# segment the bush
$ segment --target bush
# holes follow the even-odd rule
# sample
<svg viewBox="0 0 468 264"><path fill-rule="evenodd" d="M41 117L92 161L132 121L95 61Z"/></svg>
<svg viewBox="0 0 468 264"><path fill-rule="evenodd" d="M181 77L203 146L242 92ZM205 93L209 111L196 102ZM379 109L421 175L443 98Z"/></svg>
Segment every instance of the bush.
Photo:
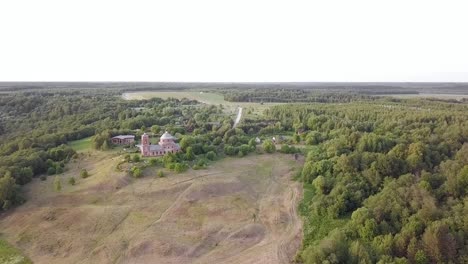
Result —
<svg viewBox="0 0 468 264"><path fill-rule="evenodd" d="M44 175L42 175L39 177L41 181L44 181L48 178Z"/></svg>
<svg viewBox="0 0 468 264"><path fill-rule="evenodd" d="M76 178L73 177L69 178L68 183L71 185L75 185L76 183L75 179Z"/></svg>
<svg viewBox="0 0 468 264"><path fill-rule="evenodd" d="M49 175L53 175L56 174L56 170L55 167L49 167L47 171L48 176Z"/></svg>
<svg viewBox="0 0 468 264"><path fill-rule="evenodd" d="M61 166L57 166L56 169L56 174L61 174L65 171L64 170Z"/></svg>
<svg viewBox="0 0 468 264"><path fill-rule="evenodd" d="M164 177L164 172L161 170L159 170L157 174L157 176L161 178Z"/></svg>
<svg viewBox="0 0 468 264"><path fill-rule="evenodd" d="M216 159L217 155L214 151L210 151L206 154L206 158L212 161L214 161Z"/></svg>
<svg viewBox="0 0 468 264"><path fill-rule="evenodd" d="M132 161L135 162L135 163L140 161L141 159L139 154L135 154L132 158Z"/></svg>
<svg viewBox="0 0 468 264"><path fill-rule="evenodd" d="M274 153L276 151L276 147L274 143L270 140L265 140L262 145L263 148L265 152L270 153Z"/></svg>
<svg viewBox="0 0 468 264"><path fill-rule="evenodd" d="M81 178L85 178L89 177L89 174L86 169L82 169L80 173Z"/></svg>
<svg viewBox="0 0 468 264"><path fill-rule="evenodd" d="M186 171L188 169L188 165L185 163L175 163L174 168L174 170L178 173L180 173Z"/></svg>
<svg viewBox="0 0 468 264"><path fill-rule="evenodd" d="M283 145L282 144L281 150L280 148L279 152L287 154L291 154L298 153L301 151L299 149L294 147L295 146Z"/></svg>
<svg viewBox="0 0 468 264"><path fill-rule="evenodd" d="M150 158L149 160L149 164L152 166L154 166L158 165L159 162L158 159L154 158Z"/></svg>
<svg viewBox="0 0 468 264"><path fill-rule="evenodd" d="M142 177L143 174L142 173L141 169L138 167L135 166L131 168L131 174L134 178L138 178Z"/></svg>
<svg viewBox="0 0 468 264"><path fill-rule="evenodd" d="M59 176L55 176L54 181L54 187L55 191L61 191L61 180Z"/></svg>

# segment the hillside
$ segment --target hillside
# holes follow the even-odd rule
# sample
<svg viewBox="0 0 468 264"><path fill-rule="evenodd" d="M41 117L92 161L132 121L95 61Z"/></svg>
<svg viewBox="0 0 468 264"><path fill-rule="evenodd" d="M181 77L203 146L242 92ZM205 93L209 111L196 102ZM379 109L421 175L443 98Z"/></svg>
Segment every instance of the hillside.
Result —
<svg viewBox="0 0 468 264"><path fill-rule="evenodd" d="M69 170L62 175L62 191L54 191L52 178L41 182L38 178L25 187L27 202L22 206L8 212L0 219L0 227L6 240L21 250L36 263L149 263L256 263L287 263L293 258L301 240L301 224L295 211L301 196L300 184L291 180L294 169L300 165L292 157L279 155L258 155L241 158L228 158L213 164L208 170L191 171L181 174L169 174L162 178L157 177L154 171L148 169L142 179L134 179L114 170L118 160L110 154L97 152L69 164ZM79 167L87 168L91 176L85 179L79 178L74 186L67 184L68 177L79 175Z"/></svg>

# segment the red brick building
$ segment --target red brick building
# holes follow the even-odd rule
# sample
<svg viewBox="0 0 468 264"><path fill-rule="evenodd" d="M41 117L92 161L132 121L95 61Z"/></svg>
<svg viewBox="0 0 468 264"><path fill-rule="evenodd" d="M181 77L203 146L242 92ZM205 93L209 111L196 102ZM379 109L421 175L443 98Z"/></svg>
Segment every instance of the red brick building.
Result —
<svg viewBox="0 0 468 264"><path fill-rule="evenodd" d="M181 150L179 144L175 143L175 138L166 131L161 137L159 143L156 145L150 144L149 136L145 132L141 138L141 145L138 145L141 151L141 155L145 157L152 156L162 156L168 153L176 153Z"/></svg>
<svg viewBox="0 0 468 264"><path fill-rule="evenodd" d="M120 135L111 138L111 142L114 144L121 145L130 145L134 143L135 141L135 136L133 135Z"/></svg>

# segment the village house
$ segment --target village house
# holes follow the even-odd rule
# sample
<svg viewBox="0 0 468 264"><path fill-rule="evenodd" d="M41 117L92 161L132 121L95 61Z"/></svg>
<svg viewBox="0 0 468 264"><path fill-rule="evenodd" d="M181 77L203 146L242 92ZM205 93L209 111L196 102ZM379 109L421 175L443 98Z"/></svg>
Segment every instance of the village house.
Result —
<svg viewBox="0 0 468 264"><path fill-rule="evenodd" d="M158 145L150 144L149 136L145 132L141 138L141 144L136 146L140 148L141 155L145 157L154 156L162 156L168 153L178 153L181 149L179 144L175 143L175 137L174 137L166 131L161 137Z"/></svg>
<svg viewBox="0 0 468 264"><path fill-rule="evenodd" d="M135 141L135 136L133 135L119 135L111 138L111 142L114 144L121 145L130 145L134 143Z"/></svg>

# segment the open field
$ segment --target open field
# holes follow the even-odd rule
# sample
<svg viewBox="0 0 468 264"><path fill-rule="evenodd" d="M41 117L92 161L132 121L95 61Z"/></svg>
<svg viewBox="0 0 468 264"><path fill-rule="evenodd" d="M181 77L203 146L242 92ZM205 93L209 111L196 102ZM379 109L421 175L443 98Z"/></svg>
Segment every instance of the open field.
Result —
<svg viewBox="0 0 468 264"><path fill-rule="evenodd" d="M191 91L192 92L184 91L159 91L157 92L127 92L121 95L125 100L141 100L153 98L157 97L165 99L168 98L172 98L181 99L185 98L195 100L207 104L220 104L227 108L228 110L233 111L238 107L242 107L246 113L250 110L255 114L259 114L271 106L280 104L282 103L263 103L237 102L233 102L225 101L223 96L219 94L213 93L203 93Z"/></svg>
<svg viewBox="0 0 468 264"><path fill-rule="evenodd" d="M69 143L70 147L71 147L77 152L82 152L87 151L91 149L91 141L92 137L88 137L83 139L73 141Z"/></svg>
<svg viewBox="0 0 468 264"><path fill-rule="evenodd" d="M69 164L67 172L62 175L62 189L59 193L53 190L53 178L49 177L46 181L35 180L25 187L26 203L0 217L0 229L5 240L22 251L36 263L289 263L301 243L301 221L295 211L302 196L302 189L299 183L291 180L295 168L300 165L289 155L254 155L243 158L227 158L213 164L206 170L194 171L178 174L167 172L164 178L156 177L156 169L148 169L142 179L134 179L114 169L121 158L117 154L106 152L94 152L90 154L82 154L80 159ZM86 168L91 176L85 180L78 177L80 168ZM73 175L78 183L74 187L66 182Z"/></svg>

